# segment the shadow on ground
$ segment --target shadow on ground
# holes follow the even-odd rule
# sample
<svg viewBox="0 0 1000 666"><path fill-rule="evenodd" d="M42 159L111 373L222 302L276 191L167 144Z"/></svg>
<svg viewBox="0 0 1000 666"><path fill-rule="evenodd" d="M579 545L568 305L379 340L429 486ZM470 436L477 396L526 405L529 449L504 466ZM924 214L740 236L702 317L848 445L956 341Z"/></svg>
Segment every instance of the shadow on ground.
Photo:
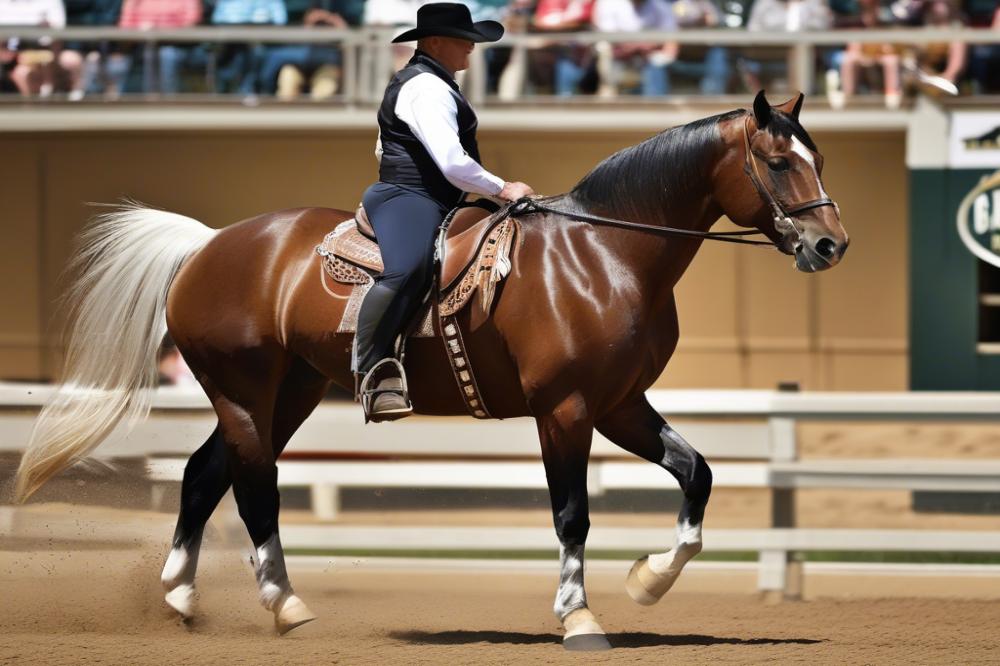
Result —
<svg viewBox="0 0 1000 666"><path fill-rule="evenodd" d="M810 645L824 642L824 639L794 638L736 638L694 634L672 635L643 632L608 634L608 640L614 648L636 648L663 646L758 645L778 645L789 644ZM542 644L561 643L562 636L552 633L539 633L454 630L437 632L409 631L396 631L389 634L390 638L415 644L440 645L457 645L477 643L510 644Z"/></svg>

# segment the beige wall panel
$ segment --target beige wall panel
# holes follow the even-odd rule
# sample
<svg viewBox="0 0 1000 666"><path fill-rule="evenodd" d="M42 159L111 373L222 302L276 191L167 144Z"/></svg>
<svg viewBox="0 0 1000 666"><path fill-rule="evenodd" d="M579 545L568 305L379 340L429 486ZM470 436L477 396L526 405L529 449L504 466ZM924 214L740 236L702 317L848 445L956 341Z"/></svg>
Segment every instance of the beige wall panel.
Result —
<svg viewBox="0 0 1000 666"><path fill-rule="evenodd" d="M866 345L866 341L902 344L907 340L908 296L908 235L907 172L905 168L905 137L901 132L847 134L816 137L825 158L824 180L830 195L840 203L843 223L851 239L851 245L841 265L833 270L818 276L818 331L821 342L857 347Z"/></svg>
<svg viewBox="0 0 1000 666"><path fill-rule="evenodd" d="M799 384L803 390L813 390L823 388L819 383L817 363L815 355L804 352L789 351L785 352L755 352L748 355L747 366L747 388L773 389L783 382L794 382Z"/></svg>
<svg viewBox="0 0 1000 666"><path fill-rule="evenodd" d="M42 204L40 150L34 143L0 136L0 225L3 230L3 240L0 244L0 378L28 379L36 377L41 373L41 356L37 345L43 324L39 307L40 300L40 275L48 269L39 263L40 218Z"/></svg>
<svg viewBox="0 0 1000 666"><path fill-rule="evenodd" d="M855 391L859 390L904 391L908 389L908 355L903 352L887 352L878 354L856 354L840 353L824 354L822 360L828 378L828 390Z"/></svg>
<svg viewBox="0 0 1000 666"><path fill-rule="evenodd" d="M655 388L743 388L745 385L741 357L737 352L706 352L678 350L669 363L665 371L655 384Z"/></svg>

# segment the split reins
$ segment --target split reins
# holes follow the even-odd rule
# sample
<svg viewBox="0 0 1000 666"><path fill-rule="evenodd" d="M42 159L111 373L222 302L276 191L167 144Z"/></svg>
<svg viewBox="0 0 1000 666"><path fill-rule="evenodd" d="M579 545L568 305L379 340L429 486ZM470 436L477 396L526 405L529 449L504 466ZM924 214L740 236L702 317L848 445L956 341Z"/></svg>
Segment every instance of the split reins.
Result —
<svg viewBox="0 0 1000 666"><path fill-rule="evenodd" d="M513 203L506 213L510 216L515 216L539 212L557 214L574 220L666 236L674 236L743 244L763 246L773 246L773 242L742 238L741 236L759 235L763 232L754 230L722 232L706 232L636 223L618 219L588 214L565 211L548 206L528 197L524 197Z"/></svg>
<svg viewBox="0 0 1000 666"><path fill-rule="evenodd" d="M744 238L748 236L764 235L760 230L751 230L719 232L690 230L631 222L615 218L561 210L543 204L529 197L524 197L512 203L506 212L506 216L515 216L541 212L560 215L574 220L665 236L681 237L758 246L775 246L774 242ZM762 179L750 143L749 114L743 126L745 157L744 170L762 199L770 206L776 230L783 234L787 229L801 237L800 233L791 216L823 206L832 206L836 209L837 205L832 199L825 197L807 201L784 209Z"/></svg>

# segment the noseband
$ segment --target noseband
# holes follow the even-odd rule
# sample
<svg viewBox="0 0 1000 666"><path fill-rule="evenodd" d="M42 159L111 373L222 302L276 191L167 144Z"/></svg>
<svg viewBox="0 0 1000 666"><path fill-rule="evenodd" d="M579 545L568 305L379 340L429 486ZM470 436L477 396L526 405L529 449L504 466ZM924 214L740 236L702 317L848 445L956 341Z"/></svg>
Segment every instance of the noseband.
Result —
<svg viewBox="0 0 1000 666"><path fill-rule="evenodd" d="M761 197L771 207L775 230L781 233L791 230L800 238L802 234L794 224L793 217L806 211L826 206L832 206L835 210L839 210L837 205L831 198L823 197L803 202L787 209L782 206L767 186L761 176L751 148L749 126L750 115L748 114L743 125L744 133L745 160L744 171L748 176Z"/></svg>

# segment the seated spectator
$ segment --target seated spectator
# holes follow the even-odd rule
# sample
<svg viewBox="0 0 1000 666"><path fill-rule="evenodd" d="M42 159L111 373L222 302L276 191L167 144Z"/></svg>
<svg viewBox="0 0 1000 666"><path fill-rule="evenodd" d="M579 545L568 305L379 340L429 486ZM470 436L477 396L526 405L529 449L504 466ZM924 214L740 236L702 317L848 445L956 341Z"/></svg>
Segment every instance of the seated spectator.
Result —
<svg viewBox="0 0 1000 666"><path fill-rule="evenodd" d="M64 48L58 42L45 38L33 43L13 39L8 42L6 50L15 53L9 77L21 94L27 96L36 95L47 97L55 91L67 91L71 100L80 99L83 95L81 84L82 57L79 52ZM0 25L63 28L66 24L65 8L61 0L0 0Z"/></svg>
<svg viewBox="0 0 1000 666"><path fill-rule="evenodd" d="M602 84L609 83L620 89L624 74L630 71L638 71L639 79L638 86L627 86L648 96L659 96L667 94L669 87L668 66L675 61L679 47L673 42L660 43L617 43L604 52L604 62L611 65L601 67ZM676 31L677 26L672 7L666 0L597 0L594 10L593 23L598 32ZM612 58L609 64L608 55Z"/></svg>
<svg viewBox="0 0 1000 666"><path fill-rule="evenodd" d="M120 96L130 69L131 59L127 48L120 43L108 40L95 43L77 43L67 46L83 54L83 64L81 90L87 94L103 93L106 97L114 99ZM66 0L67 23L71 26L117 26L121 10L122 0Z"/></svg>
<svg viewBox="0 0 1000 666"><path fill-rule="evenodd" d="M196 25L202 20L201 0L124 0L119 24L121 28L146 30L187 28ZM203 47L184 44L161 44L157 47L151 43L144 50L143 86L145 93L158 92L169 95L176 94L180 89L179 76L182 66L205 65L206 55Z"/></svg>
<svg viewBox="0 0 1000 666"><path fill-rule="evenodd" d="M826 30L831 27L833 17L826 0L756 0L752 8L746 28L751 31L773 31L796 32L806 30ZM754 91L763 88L762 79L764 74L787 77L788 69L787 57L783 56L780 60L757 58L740 58L738 65L745 84L748 90Z"/></svg>
<svg viewBox="0 0 1000 666"><path fill-rule="evenodd" d="M931 89L953 93L957 93L956 85L966 66L967 54L967 44L958 41L950 43L936 43L928 44L916 50L915 54L909 58L906 67L914 76L919 84ZM949 0L929 0L924 2L921 11L922 24L929 28L961 28L964 24L955 7Z"/></svg>
<svg viewBox="0 0 1000 666"><path fill-rule="evenodd" d="M229 43L223 48L218 60L216 86L218 92L234 91L244 95L252 95L256 90L258 82L258 75L265 51L263 47ZM287 10L283 0L217 0L211 19L212 25L287 25Z"/></svg>
<svg viewBox="0 0 1000 666"><path fill-rule="evenodd" d="M976 45L972 47L972 51L970 67L973 87L976 94L987 94L1000 92L1000 43ZM1000 6L997 6L992 18L991 29L1000 32Z"/></svg>
<svg viewBox="0 0 1000 666"><path fill-rule="evenodd" d="M492 20L502 23L508 33L516 30L516 19L513 14L518 0L468 0L464 3L469 7L473 22ZM504 47L488 46L484 44L477 47L483 50L486 72L486 88L488 92L497 92L499 85L499 80L511 57L511 47Z"/></svg>
<svg viewBox="0 0 1000 666"><path fill-rule="evenodd" d="M417 12L420 6L433 0L365 0L362 22L365 26L395 27L398 34L417 25ZM403 67L413 55L414 49L411 44L392 44L393 65L393 72L397 71ZM386 80L391 77L391 73L386 72Z"/></svg>
<svg viewBox="0 0 1000 666"><path fill-rule="evenodd" d="M13 93L19 92L18 88L11 79L8 73L13 67L16 61L16 53L8 48L6 42L0 42L0 94Z"/></svg>
<svg viewBox="0 0 1000 666"><path fill-rule="evenodd" d="M547 53L533 53L536 69L544 66L539 60L549 60L552 64L554 93L560 96L570 96L576 92L581 81L594 64L593 50L585 45L560 43L546 49ZM532 26L537 32L570 32L586 30L590 28L595 0L540 0L535 10Z"/></svg>
<svg viewBox="0 0 1000 666"><path fill-rule="evenodd" d="M341 50L337 47L321 44L296 44L267 47L261 68L260 79L261 93L273 95L276 91L279 98L288 100L298 97L308 82L312 99L324 99L336 94L340 80ZM299 23L308 27L319 26L342 28L359 25L364 9L364 0L288 0L287 5L290 23Z"/></svg>
<svg viewBox="0 0 1000 666"><path fill-rule="evenodd" d="M699 79L699 91L706 95L721 95L726 93L730 76L729 52L724 47L716 46L705 47L692 45L681 47L675 62L670 65L668 72ZM678 26L682 29L695 29L714 28L720 26L722 19L721 12L713 0L674 0L673 9Z"/></svg>
<svg viewBox="0 0 1000 666"><path fill-rule="evenodd" d="M827 93L831 106L835 108L843 108L849 99L856 93L859 75L865 74L876 66L881 69L886 108L899 108L902 96L900 65L901 61L899 50L895 45L872 43L851 43L847 47L842 60L840 72L842 91L828 89ZM879 29L892 24L891 15L884 13L879 0L859 0L860 8L856 27Z"/></svg>

